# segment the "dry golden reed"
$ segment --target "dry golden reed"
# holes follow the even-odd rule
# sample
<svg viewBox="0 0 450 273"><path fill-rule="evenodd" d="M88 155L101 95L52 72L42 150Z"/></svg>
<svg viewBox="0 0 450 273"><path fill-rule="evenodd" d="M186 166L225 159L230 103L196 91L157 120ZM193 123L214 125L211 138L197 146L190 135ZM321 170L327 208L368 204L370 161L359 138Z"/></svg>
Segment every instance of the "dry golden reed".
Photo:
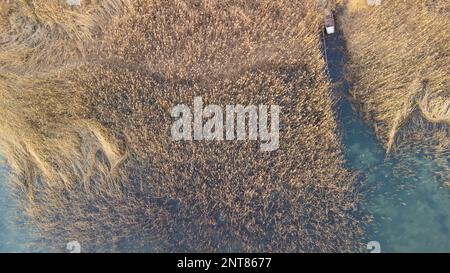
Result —
<svg viewBox="0 0 450 273"><path fill-rule="evenodd" d="M392 152L406 165L411 154L417 154L433 160L440 166L441 171L435 173L445 185L450 185L450 166L448 160L450 156L450 34L447 29L450 22L450 2L445 0L424 0L403 1L385 0L380 7L367 7L362 9L350 4L341 17L342 28L346 39L350 62L348 66L348 75L352 83L351 93L359 104L364 117L373 127L378 138L384 145L388 155Z"/></svg>
<svg viewBox="0 0 450 273"><path fill-rule="evenodd" d="M450 45L450 35L446 28L450 22L450 2L443 0L427 0L401 1L385 0L381 6L358 10L348 9L342 18L343 28L350 57L349 74L353 84L352 94L361 104L362 110L367 118L371 122L378 137L385 145L388 151L393 149L403 141L408 141L408 135L420 133L430 135L428 131L433 131L437 134L433 139L448 147L448 143L450 120L450 94L449 77L450 65L449 59Z"/></svg>
<svg viewBox="0 0 450 273"><path fill-rule="evenodd" d="M14 185L32 224L54 250L63 250L67 241L78 240L85 251L331 251L357 251L362 230L358 218L359 195L354 174L345 169L332 108L332 100L320 50L320 30L323 18L314 1L240 1L142 1L82 1L82 6L71 8L60 1L50 4L45 1L22 1L2 5L2 42L0 46L0 146L15 178ZM175 142L170 139L170 109L179 103L192 104L194 96L202 96L206 104L276 104L281 106L280 150L268 153L260 152L258 143L247 141L225 142ZM30 26L29 33L21 30L20 25ZM19 46L28 50L15 51Z"/></svg>

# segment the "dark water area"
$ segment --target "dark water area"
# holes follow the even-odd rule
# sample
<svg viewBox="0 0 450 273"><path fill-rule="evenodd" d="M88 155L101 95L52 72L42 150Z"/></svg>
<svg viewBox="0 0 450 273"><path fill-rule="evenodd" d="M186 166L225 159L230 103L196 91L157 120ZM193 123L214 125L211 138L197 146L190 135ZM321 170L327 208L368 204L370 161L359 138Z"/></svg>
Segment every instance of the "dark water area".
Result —
<svg viewBox="0 0 450 273"><path fill-rule="evenodd" d="M349 168L360 173L363 178L362 190L365 197L363 208L373 215L373 221L369 226L365 237L372 241L379 241L382 252L450 252L450 189L443 185L444 181L434 174L442 170L439 164L424 155L412 154L399 160L394 156L387 157L385 151L375 137L372 129L364 123L347 98L349 85L344 79L345 53L345 43L342 34L335 34L326 37L326 48L330 78L334 85L333 91L340 100L336 105L338 122L340 127L345 157ZM408 174L400 171L401 164L407 164Z"/></svg>

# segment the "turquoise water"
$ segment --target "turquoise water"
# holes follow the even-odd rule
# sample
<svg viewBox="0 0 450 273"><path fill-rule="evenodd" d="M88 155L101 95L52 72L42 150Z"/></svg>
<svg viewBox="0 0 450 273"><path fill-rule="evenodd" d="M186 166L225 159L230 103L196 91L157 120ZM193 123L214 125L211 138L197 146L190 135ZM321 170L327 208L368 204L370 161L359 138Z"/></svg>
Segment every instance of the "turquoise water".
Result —
<svg viewBox="0 0 450 273"><path fill-rule="evenodd" d="M362 173L365 178L364 187L367 194L364 206L374 217L374 221L367 235L370 240L379 241L383 252L450 252L450 191L448 187L442 186L442 182L432 174L439 171L439 166L428 159L412 154L408 161L410 170L414 172L413 177L400 172L395 168L398 164L395 159L385 160L384 150L376 142L370 130L352 111L348 102L341 107L342 122L344 129L342 133L345 150L345 154L349 167Z"/></svg>
<svg viewBox="0 0 450 273"><path fill-rule="evenodd" d="M25 247L29 239L27 232L23 228L17 225L17 212L15 200L10 196L10 192L8 188L7 181L7 171L2 163L1 158L0 159L0 252L16 252L31 251Z"/></svg>
<svg viewBox="0 0 450 273"><path fill-rule="evenodd" d="M435 174L443 170L433 161L423 156L412 154L408 157L402 157L402 164L407 160L408 171L413 172L408 175L404 172L399 172L400 163L393 157L386 159L385 152L376 140L372 131L360 118L352 108L348 100L344 99L337 104L338 119L341 127L342 140L344 147L344 154L347 161L348 167L361 173L363 177L363 190L365 194L364 208L372 214L374 218L366 235L369 241L379 241L382 252L450 252L450 189L443 184L442 178L438 178ZM336 85L333 91L339 96L346 96L348 86L343 77L343 67L345 62L344 45L341 35L337 34L326 39L330 76Z"/></svg>

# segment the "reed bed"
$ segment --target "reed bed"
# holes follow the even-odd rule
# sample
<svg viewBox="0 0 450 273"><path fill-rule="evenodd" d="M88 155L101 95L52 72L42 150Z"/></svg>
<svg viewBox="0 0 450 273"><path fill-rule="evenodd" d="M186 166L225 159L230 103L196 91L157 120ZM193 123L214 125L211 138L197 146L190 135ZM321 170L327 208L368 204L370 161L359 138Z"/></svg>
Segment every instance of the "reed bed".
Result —
<svg viewBox="0 0 450 273"><path fill-rule="evenodd" d="M1 25L4 43L0 43L0 127L0 146L15 179L11 182L23 204L30 223L44 239L42 245L62 252L68 241L79 240L84 251L211 251L344 252L358 250L363 225L358 205L360 200L355 174L345 169L323 60L320 50L320 30L323 18L314 1L137 1L83 1L80 8L67 8L62 0L53 5L43 1L26 1L1 6L7 11ZM202 96L206 104L276 104L282 106L280 149L271 153L260 152L258 142L247 141L225 142L177 142L170 139L170 108L179 103L191 104L195 96ZM38 19L28 24L40 32L20 33L20 40L12 39L19 31L10 26L35 13ZM12 44L27 47L31 39L37 42L26 52L12 52Z"/></svg>
<svg viewBox="0 0 450 273"><path fill-rule="evenodd" d="M444 0L428 1L401 1L385 0L381 6L359 9L348 6L341 18L342 28L346 38L350 62L348 66L348 74L352 84L351 93L359 104L362 115L371 124L378 138L385 147L388 154L394 153L402 157L406 154L416 153L437 159L442 164L445 181L450 181L450 169L448 161L450 154L450 73L449 53L450 49L450 35L447 30L450 19L450 3Z"/></svg>

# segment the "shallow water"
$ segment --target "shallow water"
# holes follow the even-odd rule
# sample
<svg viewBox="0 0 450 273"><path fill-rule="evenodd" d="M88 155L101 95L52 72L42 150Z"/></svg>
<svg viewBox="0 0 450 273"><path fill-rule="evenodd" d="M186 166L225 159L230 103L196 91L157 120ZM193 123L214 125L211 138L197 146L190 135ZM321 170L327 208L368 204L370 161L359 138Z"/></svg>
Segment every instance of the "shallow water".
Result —
<svg viewBox="0 0 450 273"><path fill-rule="evenodd" d="M366 198L362 206L374 216L374 221L369 227L366 237L371 241L379 241L382 252L450 252L450 188L443 186L443 181L433 175L441 170L437 164L424 156L412 154L408 157L402 157L402 164L407 160L409 175L404 172L400 172L398 168L401 164L394 157L386 158L385 152L376 140L372 131L360 118L352 108L350 103L344 99L337 104L338 119L340 124L345 157L347 161L348 167L361 173L364 178L363 187ZM334 83L339 83L343 78L343 67L345 60L342 37L337 34L326 39L330 76ZM348 85L344 82L335 87L334 92L346 95Z"/></svg>
<svg viewBox="0 0 450 273"><path fill-rule="evenodd" d="M16 204L13 198L9 195L9 191L7 185L7 171L3 165L2 167L0 160L0 252L22 252L26 250L26 244L29 239L27 232L24 231L24 229L16 225Z"/></svg>
<svg viewBox="0 0 450 273"><path fill-rule="evenodd" d="M367 235L370 240L379 241L383 252L450 252L450 190L442 185L443 181L440 181L432 174L439 170L439 166L428 159L415 155L411 155L408 166L413 173L412 177L395 169L398 164L394 159L385 159L384 150L377 145L370 129L356 116L352 113L349 103L341 107L342 122L345 128L342 132L345 156L348 161L348 166L364 174L366 180L364 185L367 192L366 200L363 205L374 217L374 222Z"/></svg>

